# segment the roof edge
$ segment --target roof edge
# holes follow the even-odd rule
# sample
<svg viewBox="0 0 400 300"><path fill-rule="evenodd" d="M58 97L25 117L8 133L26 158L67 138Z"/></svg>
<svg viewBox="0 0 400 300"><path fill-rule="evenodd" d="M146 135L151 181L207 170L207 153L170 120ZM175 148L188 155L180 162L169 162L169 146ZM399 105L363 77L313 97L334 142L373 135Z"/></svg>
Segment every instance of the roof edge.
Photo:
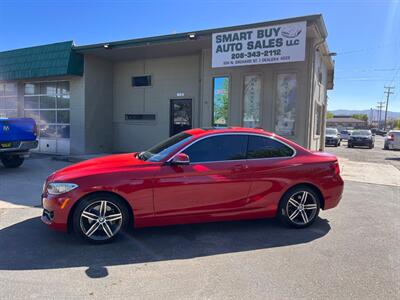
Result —
<svg viewBox="0 0 400 300"><path fill-rule="evenodd" d="M316 23L321 30L321 34L325 37L327 36L327 33L324 21L323 20L322 14L316 14L312 15L308 15L297 17L288 18L254 23L231 26L215 28L214 29L198 30L191 31L174 34L163 35L132 39L115 41L113 42L106 42L91 44L79 46L73 46L73 50L74 49L79 52L81 51L97 49L98 48L103 48L106 43L112 47L133 46L144 43L149 44L153 43L166 42L172 40L183 40L187 39L189 34L194 33L198 36L203 36L223 31L231 31L250 28L256 27L269 26L277 24L287 23L292 22L298 22L303 21L312 22Z"/></svg>

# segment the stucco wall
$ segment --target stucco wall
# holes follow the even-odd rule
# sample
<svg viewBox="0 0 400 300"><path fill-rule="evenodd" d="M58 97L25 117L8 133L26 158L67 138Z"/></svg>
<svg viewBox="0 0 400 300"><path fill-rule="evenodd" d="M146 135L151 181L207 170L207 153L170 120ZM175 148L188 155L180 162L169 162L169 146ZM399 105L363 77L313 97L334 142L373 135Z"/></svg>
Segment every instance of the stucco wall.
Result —
<svg viewBox="0 0 400 300"><path fill-rule="evenodd" d="M192 99L193 113L193 127L199 126L198 117L199 81L199 63L200 55L193 55L191 56L185 56L151 59L122 62L116 62L113 69L114 79L113 97L114 99L113 107L114 151L120 152L125 151L133 151L146 149L155 143L169 136L170 114L170 99ZM142 75L152 75L152 87L132 87L131 77ZM142 114L147 113L156 114L156 121L125 121L125 114ZM177 97L177 93L184 93L184 96Z"/></svg>
<svg viewBox="0 0 400 300"><path fill-rule="evenodd" d="M85 100L84 129L85 127L85 153L103 153L112 151L113 137L112 123L113 99L113 63L109 61L95 57L96 56L85 55L84 72L84 82L85 86L84 90Z"/></svg>
<svg viewBox="0 0 400 300"><path fill-rule="evenodd" d="M85 82L83 77L75 77L70 79L70 144L70 154L81 154L85 153L85 99L84 95L85 87Z"/></svg>

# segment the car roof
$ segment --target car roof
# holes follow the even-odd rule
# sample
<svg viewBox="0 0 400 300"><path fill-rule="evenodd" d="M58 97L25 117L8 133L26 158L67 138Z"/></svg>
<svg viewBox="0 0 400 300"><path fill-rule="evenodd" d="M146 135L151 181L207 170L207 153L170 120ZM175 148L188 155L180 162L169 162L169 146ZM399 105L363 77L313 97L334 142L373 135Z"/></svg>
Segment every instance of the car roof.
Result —
<svg viewBox="0 0 400 300"><path fill-rule="evenodd" d="M269 137L276 138L280 141L288 145L296 150L298 154L301 153L310 153L309 150L294 142L286 138L271 132L269 132L261 128L256 128L234 127L212 127L208 128L197 128L188 130L184 132L193 136L197 139L198 138L219 134L230 133L239 133L254 134L263 135Z"/></svg>
<svg viewBox="0 0 400 300"><path fill-rule="evenodd" d="M219 134L226 133L245 133L262 134L272 136L276 134L264 130L264 129L260 128L256 128L234 127L206 127L204 128L198 128L192 129L185 131L187 133L194 136L203 135Z"/></svg>

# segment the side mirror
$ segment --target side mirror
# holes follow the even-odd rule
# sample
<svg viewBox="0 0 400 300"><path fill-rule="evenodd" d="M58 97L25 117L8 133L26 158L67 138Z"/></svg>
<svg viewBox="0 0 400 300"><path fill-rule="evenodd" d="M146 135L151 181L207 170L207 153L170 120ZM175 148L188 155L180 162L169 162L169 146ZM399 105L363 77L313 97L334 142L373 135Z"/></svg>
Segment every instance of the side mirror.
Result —
<svg viewBox="0 0 400 300"><path fill-rule="evenodd" d="M175 165L188 165L190 162L189 156L187 154L183 153L179 153L172 159L171 163Z"/></svg>

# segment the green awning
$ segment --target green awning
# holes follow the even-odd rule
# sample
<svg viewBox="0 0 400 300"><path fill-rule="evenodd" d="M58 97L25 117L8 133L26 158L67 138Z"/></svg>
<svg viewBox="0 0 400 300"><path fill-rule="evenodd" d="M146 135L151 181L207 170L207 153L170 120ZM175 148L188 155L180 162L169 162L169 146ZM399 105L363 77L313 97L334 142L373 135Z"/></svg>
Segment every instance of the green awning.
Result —
<svg viewBox="0 0 400 300"><path fill-rule="evenodd" d="M82 76L83 72L83 55L76 53L73 49L73 44L72 40L67 42L64 42L26 48L0 52L0 80L15 80L41 78L46 77L74 75Z"/></svg>

